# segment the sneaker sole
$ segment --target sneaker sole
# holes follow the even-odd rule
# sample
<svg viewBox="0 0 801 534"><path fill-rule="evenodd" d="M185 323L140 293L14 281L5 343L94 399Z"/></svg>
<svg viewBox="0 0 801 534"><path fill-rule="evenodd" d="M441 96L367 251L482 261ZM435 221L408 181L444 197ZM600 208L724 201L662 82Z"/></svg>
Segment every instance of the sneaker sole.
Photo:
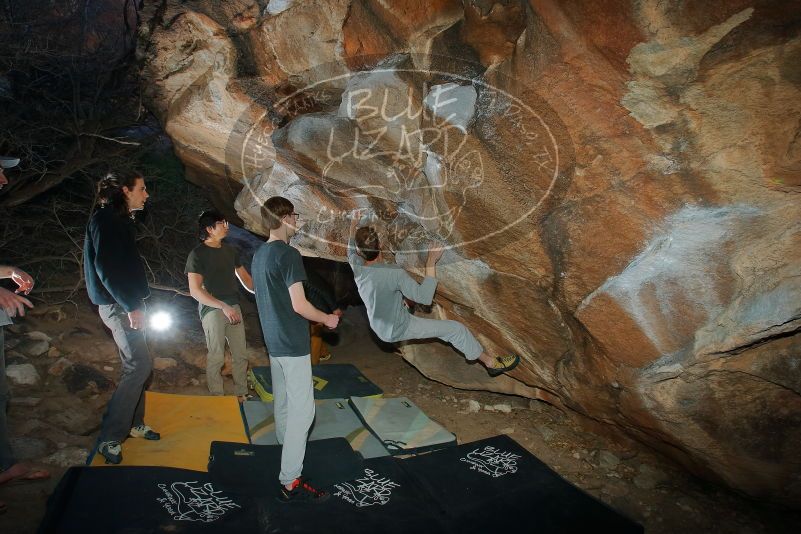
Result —
<svg viewBox="0 0 801 534"><path fill-rule="evenodd" d="M116 459L110 458L100 451L99 454L104 457L106 465L107 464L111 464L116 465L120 463L121 463L122 459L121 455L120 457Z"/></svg>
<svg viewBox="0 0 801 534"><path fill-rule="evenodd" d="M275 499L278 503L286 505L301 504L299 503L308 504L321 504L329 500L330 496L329 494L328 496L316 499L295 499L287 500L280 497L276 497Z"/></svg>
<svg viewBox="0 0 801 534"><path fill-rule="evenodd" d="M488 369L488 372L491 377L496 377L515 369L520 362L520 358L518 357L513 364L505 368L501 369Z"/></svg>
<svg viewBox="0 0 801 534"><path fill-rule="evenodd" d="M151 441L156 441L160 440L160 435L157 437L150 437L146 435L131 435L133 434L129 435L130 438L139 439L143 439Z"/></svg>
<svg viewBox="0 0 801 534"><path fill-rule="evenodd" d="M329 492L323 497L315 499L304 499L300 498L292 499L288 499L281 496L280 495L275 497L276 501L282 504L287 505L302 503L313 504L319 504L327 501L332 496Z"/></svg>

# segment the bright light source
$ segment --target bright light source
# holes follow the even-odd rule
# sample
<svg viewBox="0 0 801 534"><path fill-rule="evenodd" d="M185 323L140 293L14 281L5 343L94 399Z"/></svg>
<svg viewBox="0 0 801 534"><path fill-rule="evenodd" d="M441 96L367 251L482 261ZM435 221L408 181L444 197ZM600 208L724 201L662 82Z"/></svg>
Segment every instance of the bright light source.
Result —
<svg viewBox="0 0 801 534"><path fill-rule="evenodd" d="M152 314L150 318L150 325L154 330L159 331L164 331L168 329L172 324L172 318L170 314L164 311L159 311Z"/></svg>

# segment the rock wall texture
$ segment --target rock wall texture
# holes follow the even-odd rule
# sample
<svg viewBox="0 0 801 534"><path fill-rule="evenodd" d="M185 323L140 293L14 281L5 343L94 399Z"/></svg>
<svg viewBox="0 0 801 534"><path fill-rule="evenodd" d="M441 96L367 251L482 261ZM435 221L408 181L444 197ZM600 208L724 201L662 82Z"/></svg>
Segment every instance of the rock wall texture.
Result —
<svg viewBox="0 0 801 534"><path fill-rule="evenodd" d="M277 193L292 199L306 224L296 243L305 253L343 261L348 212L357 207L372 208L368 219L380 229L389 260L419 269L426 243L434 238L450 246L439 270L440 286L433 315L466 322L490 352L515 351L524 361L511 375L492 380L448 347L434 343L406 345L404 357L430 377L456 386L514 393L564 405L648 443L698 473L759 498L798 507L801 494L801 288L801 10L791 2L773 1L541 0L493 2L489 0L234 0L226 2L165 0L145 9L139 49L147 101L171 136L192 180L210 190L221 208L255 232L266 234L259 204Z"/></svg>

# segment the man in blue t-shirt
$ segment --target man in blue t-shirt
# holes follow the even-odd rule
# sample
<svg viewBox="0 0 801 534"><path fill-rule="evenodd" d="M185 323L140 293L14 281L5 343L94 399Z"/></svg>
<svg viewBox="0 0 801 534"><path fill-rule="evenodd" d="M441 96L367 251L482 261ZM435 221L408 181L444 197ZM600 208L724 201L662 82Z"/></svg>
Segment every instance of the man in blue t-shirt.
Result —
<svg viewBox="0 0 801 534"><path fill-rule="evenodd" d="M290 201L282 197L271 197L265 203L262 214L270 229L269 240L261 245L254 256L251 269L262 331L269 355L273 389L276 432L278 441L283 444L281 460L279 500L283 502L321 502L329 498L328 494L313 487L301 476L308 432L315 415L310 354L309 321L318 322L332 329L338 325L339 317L333 314L325 314L313 306L306 298L303 286L306 275L300 253L288 243L298 229L298 215Z"/></svg>

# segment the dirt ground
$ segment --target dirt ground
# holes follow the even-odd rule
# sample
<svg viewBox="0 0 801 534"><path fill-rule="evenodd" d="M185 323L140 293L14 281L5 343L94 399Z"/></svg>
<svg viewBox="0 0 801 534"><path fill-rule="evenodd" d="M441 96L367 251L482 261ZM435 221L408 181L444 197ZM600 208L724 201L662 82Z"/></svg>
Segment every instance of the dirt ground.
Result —
<svg viewBox="0 0 801 534"><path fill-rule="evenodd" d="M693 477L663 457L636 442L620 437L615 439L593 432L577 414L567 413L542 402L501 394L459 390L427 379L387 347L378 347L370 334L362 307L349 308L340 326L338 343L332 347L331 363L353 363L388 396L406 396L458 437L460 444L506 433L575 485L644 525L647 533L801 533L801 514L765 506ZM85 301L38 308L38 315L29 317L7 332L7 346L16 344L27 332L40 331L52 338L48 353L27 358L7 349L7 360L32 363L41 379L37 385L13 385L8 421L17 455L49 468L54 476L46 482L0 488L0 500L8 502L8 512L0 516L0 533L34 533L45 510L46 500L68 465L80 464L95 442L102 413L111 391L100 391L93 385L70 394L59 368L67 363L88 365L113 381L118 378L120 367L115 347L96 314ZM202 367L206 349L193 302L180 297L166 298L151 307L170 307L179 320L168 333L149 336L152 356L165 359L154 373L153 391L207 395ZM266 365L267 361L253 307L245 305L251 365ZM233 387L228 376L225 388Z"/></svg>

